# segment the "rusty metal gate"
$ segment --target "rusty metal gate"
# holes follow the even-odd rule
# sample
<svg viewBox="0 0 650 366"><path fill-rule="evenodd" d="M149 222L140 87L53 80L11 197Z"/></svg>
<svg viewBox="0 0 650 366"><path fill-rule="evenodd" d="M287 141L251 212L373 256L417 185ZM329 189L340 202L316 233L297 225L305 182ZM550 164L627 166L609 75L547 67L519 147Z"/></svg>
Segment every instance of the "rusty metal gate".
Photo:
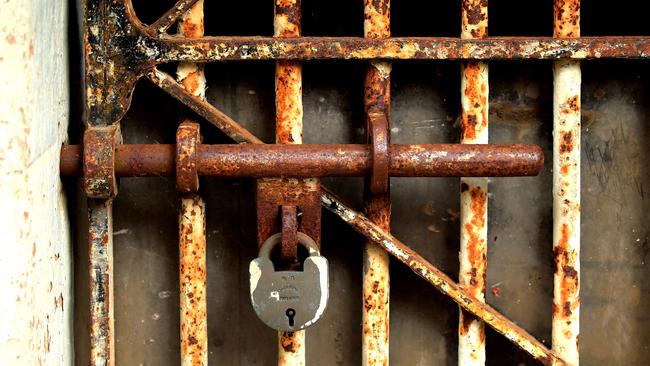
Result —
<svg viewBox="0 0 650 366"><path fill-rule="evenodd" d="M366 238L363 259L362 299L361 356L363 365L388 365L389 356L390 256L409 267L415 274L460 305L458 332L458 365L486 364L486 324L544 365L579 364L580 259L581 59L642 59L650 56L650 43L647 37L580 37L580 0L555 0L553 37L488 37L488 0L461 0L461 38L391 37L390 4L389 0L363 0L363 37L304 37L301 33L301 0L274 0L274 37L244 36L204 36L204 0L179 0L158 19L145 25L138 17L130 0L84 0L82 14L85 62L85 131L82 145L65 145L61 153L61 176L82 176L89 214L88 230L90 307L90 364L115 365L113 230L112 206L120 177L174 177L180 195L179 230L179 283L180 351L182 365L208 365L208 321L206 253L206 218L211 212L199 190L199 177L256 177L257 245L261 245L272 233L283 232L279 258L290 266L299 258L295 233L301 231L321 243L321 205ZM489 89L488 72L490 60L553 60L553 113L552 163L553 256L554 260L551 348L485 302L488 246L488 177L536 176L545 164L541 147L528 144L488 144ZM461 60L459 144L391 144L391 62L416 62L412 60ZM457 193L460 197L460 248L458 282L391 233L390 177L461 177ZM364 92L365 144L303 144L302 62L311 60L366 60ZM275 61L275 145L263 140L206 100L205 63ZM143 77L183 105L174 144L122 144L121 122L128 111L136 84ZM354 208L321 183L321 178L365 176L364 211ZM305 364L305 330L278 333L278 363L284 365ZM202 141L216 141L214 126L238 144L215 144ZM489 286L497 297L499 286Z"/></svg>

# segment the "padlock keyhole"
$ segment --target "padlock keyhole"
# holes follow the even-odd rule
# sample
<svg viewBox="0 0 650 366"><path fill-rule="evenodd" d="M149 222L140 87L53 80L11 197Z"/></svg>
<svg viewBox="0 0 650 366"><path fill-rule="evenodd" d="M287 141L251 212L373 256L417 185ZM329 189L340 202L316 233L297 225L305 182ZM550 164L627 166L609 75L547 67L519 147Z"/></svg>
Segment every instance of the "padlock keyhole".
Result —
<svg viewBox="0 0 650 366"><path fill-rule="evenodd" d="M288 318L290 328L294 326L294 319L296 312L293 308L288 308L285 313Z"/></svg>

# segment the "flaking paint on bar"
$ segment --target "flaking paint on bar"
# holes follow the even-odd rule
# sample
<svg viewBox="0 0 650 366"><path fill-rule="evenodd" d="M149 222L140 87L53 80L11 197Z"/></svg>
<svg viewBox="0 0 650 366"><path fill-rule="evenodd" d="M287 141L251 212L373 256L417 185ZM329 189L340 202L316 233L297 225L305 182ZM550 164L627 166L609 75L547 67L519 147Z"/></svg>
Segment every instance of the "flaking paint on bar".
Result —
<svg viewBox="0 0 650 366"><path fill-rule="evenodd" d="M487 271L488 199L488 178L471 178L465 177L460 179L460 223L459 284L463 285L478 300L485 302L485 295ZM470 60L461 64L462 79L461 84L461 144L488 144L489 89L488 77L489 73L488 63L482 61ZM458 365L484 365L486 360L485 323L461 309L459 319ZM480 39L488 36L488 0L462 0L461 17L461 39Z"/></svg>

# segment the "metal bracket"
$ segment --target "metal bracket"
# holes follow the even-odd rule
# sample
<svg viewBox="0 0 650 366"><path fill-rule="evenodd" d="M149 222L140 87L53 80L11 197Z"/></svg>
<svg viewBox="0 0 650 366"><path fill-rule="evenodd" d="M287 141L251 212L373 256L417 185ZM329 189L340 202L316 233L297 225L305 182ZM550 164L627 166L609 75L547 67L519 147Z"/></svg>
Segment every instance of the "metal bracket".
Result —
<svg viewBox="0 0 650 366"><path fill-rule="evenodd" d="M258 179L257 184L256 204L257 216L257 238L259 246L272 235L281 231L287 234L287 238L283 237L282 254L282 261L296 261L295 243L291 244L291 232L297 222L297 231L303 232L320 245L321 217L321 196L320 181L315 178L299 179L279 178L277 179ZM292 216L295 211L296 220L292 226ZM281 221L283 227L279 227Z"/></svg>
<svg viewBox="0 0 650 366"><path fill-rule="evenodd" d="M389 140L388 121L384 113L369 112L368 115L368 134L372 149L372 165L370 177L370 189L372 193L378 194L387 192L389 187L389 165L390 161L389 150Z"/></svg>
<svg viewBox="0 0 650 366"><path fill-rule="evenodd" d="M176 136L177 140L176 149L176 181L177 189L181 192L187 193L194 192L198 192L199 185L198 172L198 149L201 142L200 127L198 123L185 121L179 125Z"/></svg>
<svg viewBox="0 0 650 366"><path fill-rule="evenodd" d="M119 124L115 124L105 127L91 127L86 130L84 134L83 163L84 183L84 190L88 198L107 199L114 197L117 193L117 179L115 171L115 158L116 146L122 142Z"/></svg>

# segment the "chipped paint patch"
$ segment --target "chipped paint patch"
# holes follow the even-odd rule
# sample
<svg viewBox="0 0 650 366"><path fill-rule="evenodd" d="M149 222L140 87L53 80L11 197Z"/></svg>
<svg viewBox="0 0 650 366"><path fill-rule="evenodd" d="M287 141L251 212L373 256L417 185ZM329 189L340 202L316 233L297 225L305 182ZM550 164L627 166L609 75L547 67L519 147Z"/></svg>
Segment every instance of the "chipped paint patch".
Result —
<svg viewBox="0 0 650 366"><path fill-rule="evenodd" d="M2 2L0 13L0 106L0 200L3 206L0 234L6 244L0 259L0 365L69 365L73 363L72 335L73 297L72 258L66 199L63 191L58 169L61 145L66 139L69 115L69 62L67 52L67 2L40 0L8 0Z"/></svg>

